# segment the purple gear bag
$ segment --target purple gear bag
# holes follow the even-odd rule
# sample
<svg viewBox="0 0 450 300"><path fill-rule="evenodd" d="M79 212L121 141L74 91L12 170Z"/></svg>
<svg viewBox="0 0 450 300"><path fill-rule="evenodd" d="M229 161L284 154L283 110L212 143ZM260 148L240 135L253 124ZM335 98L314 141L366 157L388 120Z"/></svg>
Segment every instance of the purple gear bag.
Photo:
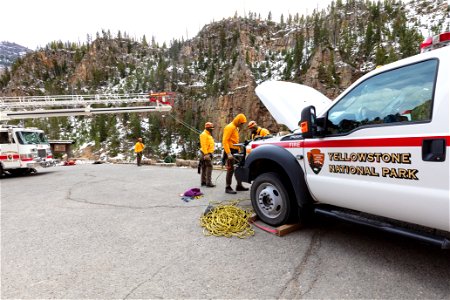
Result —
<svg viewBox="0 0 450 300"><path fill-rule="evenodd" d="M200 190L199 188L192 188L188 190L184 193L184 196L189 197L194 197L203 195L203 194Z"/></svg>

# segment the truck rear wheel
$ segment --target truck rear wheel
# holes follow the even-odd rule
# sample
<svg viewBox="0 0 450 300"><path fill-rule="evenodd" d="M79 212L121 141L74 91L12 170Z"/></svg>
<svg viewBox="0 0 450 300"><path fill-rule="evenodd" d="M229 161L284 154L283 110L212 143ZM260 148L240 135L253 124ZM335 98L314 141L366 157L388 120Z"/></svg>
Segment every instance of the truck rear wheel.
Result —
<svg viewBox="0 0 450 300"><path fill-rule="evenodd" d="M290 220L295 210L295 208L290 200L288 191L277 173L270 172L262 174L256 178L251 187L251 200L253 208L260 219L264 222L272 226L276 226L284 224Z"/></svg>

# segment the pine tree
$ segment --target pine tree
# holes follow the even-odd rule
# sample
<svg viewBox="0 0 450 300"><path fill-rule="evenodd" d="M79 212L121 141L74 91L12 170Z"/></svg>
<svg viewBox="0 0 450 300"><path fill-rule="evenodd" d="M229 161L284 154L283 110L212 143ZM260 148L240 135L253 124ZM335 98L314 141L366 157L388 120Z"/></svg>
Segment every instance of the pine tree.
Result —
<svg viewBox="0 0 450 300"><path fill-rule="evenodd" d="M230 76L229 71L230 70L226 69L224 74L223 79L221 83L221 87L220 88L224 95L228 93L229 79Z"/></svg>
<svg viewBox="0 0 450 300"><path fill-rule="evenodd" d="M109 116L101 114L103 115L99 115L95 116L96 128L97 132L96 137L97 137L96 141L99 143L105 142L108 136L108 123L107 125L108 119L108 117Z"/></svg>
<svg viewBox="0 0 450 300"><path fill-rule="evenodd" d="M225 29L226 28L222 27L220 29L220 51L219 55L221 60L225 60L225 56L226 42L226 38Z"/></svg>
<svg viewBox="0 0 450 300"><path fill-rule="evenodd" d="M420 43L423 39L419 33L414 29L410 29L405 26L401 32L400 39L399 38L401 57L404 58L409 57L418 53L418 49L420 48Z"/></svg>
<svg viewBox="0 0 450 300"><path fill-rule="evenodd" d="M287 52L285 57L286 67L284 70L284 80L290 80L291 78L291 74L294 63L294 61L292 57L291 53Z"/></svg>
<svg viewBox="0 0 450 300"><path fill-rule="evenodd" d="M328 82L331 86L336 85L337 85L340 83L340 79L336 71L335 63L334 52L333 50L330 50L330 61L327 70L327 76Z"/></svg>
<svg viewBox="0 0 450 300"><path fill-rule="evenodd" d="M140 137L142 137L142 135L141 118L139 114L137 113L134 113L130 114L130 125L129 123L130 129L130 137L134 140L135 140Z"/></svg>
<svg viewBox="0 0 450 300"><path fill-rule="evenodd" d="M166 73L165 71L167 67L167 65L162 56L160 56L157 67L156 71L157 89L161 91L165 90Z"/></svg>
<svg viewBox="0 0 450 300"><path fill-rule="evenodd" d="M365 40L364 49L364 53L366 57L369 57L373 48L374 44L373 38L374 34L373 30L372 23L369 22L369 23L366 30Z"/></svg>
<svg viewBox="0 0 450 300"><path fill-rule="evenodd" d="M0 89L6 87L11 79L11 74L8 68L9 67L7 67L4 72L0 77Z"/></svg>
<svg viewBox="0 0 450 300"><path fill-rule="evenodd" d="M320 45L321 35L321 27L320 20L318 14L315 14L314 16L314 20L313 37L313 42L314 48L316 48Z"/></svg>
<svg viewBox="0 0 450 300"><path fill-rule="evenodd" d="M396 53L394 48L392 46L389 51L388 57L387 58L385 62L385 63L389 63L394 62L398 60L398 57Z"/></svg>
<svg viewBox="0 0 450 300"><path fill-rule="evenodd" d="M148 47L148 45L145 34L144 33L142 40L142 44L144 47Z"/></svg>
<svg viewBox="0 0 450 300"><path fill-rule="evenodd" d="M301 72L301 66L303 58L304 38L302 34L296 36L296 41L294 49L293 58L293 67L295 71L295 77L299 79Z"/></svg>
<svg viewBox="0 0 450 300"><path fill-rule="evenodd" d="M386 61L386 52L383 46L379 45L377 48L376 54L376 58L375 62L377 66L384 65Z"/></svg>

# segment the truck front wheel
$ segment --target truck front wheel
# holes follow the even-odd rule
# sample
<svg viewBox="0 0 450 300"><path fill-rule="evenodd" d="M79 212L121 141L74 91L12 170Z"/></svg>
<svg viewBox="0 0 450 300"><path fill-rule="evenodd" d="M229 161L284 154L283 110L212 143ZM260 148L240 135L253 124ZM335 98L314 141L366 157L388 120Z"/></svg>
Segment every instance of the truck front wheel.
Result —
<svg viewBox="0 0 450 300"><path fill-rule="evenodd" d="M289 194L280 177L277 173L270 172L268 173L263 173L255 179L251 187L251 200L253 208L260 219L264 222L272 226L276 226L284 224L290 220L295 208L289 198Z"/></svg>

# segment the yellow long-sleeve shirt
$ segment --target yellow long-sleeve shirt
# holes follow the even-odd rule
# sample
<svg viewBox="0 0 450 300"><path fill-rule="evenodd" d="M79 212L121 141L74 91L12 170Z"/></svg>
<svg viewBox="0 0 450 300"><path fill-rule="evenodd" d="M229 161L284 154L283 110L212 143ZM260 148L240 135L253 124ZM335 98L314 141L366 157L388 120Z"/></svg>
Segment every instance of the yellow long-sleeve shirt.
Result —
<svg viewBox="0 0 450 300"><path fill-rule="evenodd" d="M208 154L212 154L214 152L215 146L214 140L211 134L208 130L205 129L200 135L200 149L204 155Z"/></svg>
<svg viewBox="0 0 450 300"><path fill-rule="evenodd" d="M269 130L266 129L261 127L260 127L259 126L255 133L252 133L251 138L252 140L256 138L257 137L262 137L266 136L270 134Z"/></svg>
<svg viewBox="0 0 450 300"><path fill-rule="evenodd" d="M239 143L239 132L238 127L239 125L247 122L247 120L244 114L238 114L234 119L232 122L225 126L223 135L222 144L224 150L227 155L231 153L230 149L234 149L239 150L239 148L240 147L232 145Z"/></svg>
<svg viewBox="0 0 450 300"><path fill-rule="evenodd" d="M142 152L145 147L145 145L141 142L137 142L134 147L135 154L136 153Z"/></svg>

